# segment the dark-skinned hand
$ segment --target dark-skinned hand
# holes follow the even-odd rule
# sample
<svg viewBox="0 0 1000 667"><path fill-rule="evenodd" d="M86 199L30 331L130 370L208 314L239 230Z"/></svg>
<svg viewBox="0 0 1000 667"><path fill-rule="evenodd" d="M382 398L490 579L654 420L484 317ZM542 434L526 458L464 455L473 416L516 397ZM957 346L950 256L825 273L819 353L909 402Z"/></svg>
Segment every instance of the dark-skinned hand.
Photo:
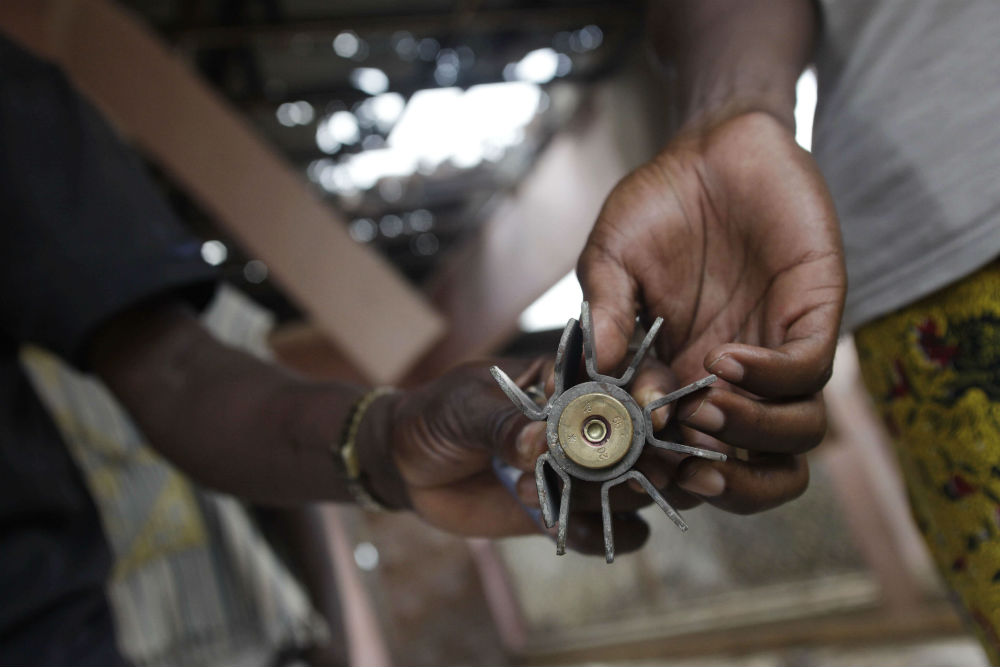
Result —
<svg viewBox="0 0 1000 667"><path fill-rule="evenodd" d="M773 507L798 496L808 484L808 468L802 455L817 444L825 433L825 414L820 392L831 372L846 283L836 214L825 184L811 156L795 143L791 129L766 113L745 113L683 131L661 154L623 179L608 197L581 256L577 271L594 317L599 367L606 370L622 364L638 313L646 322L660 315L665 321L657 345L660 359L668 362L681 385L713 372L723 381L677 406L672 423L682 427L683 442L734 453L736 447L750 453L721 463L668 455L673 483L666 497L684 507L702 499L731 512L748 513Z"/></svg>
<svg viewBox="0 0 1000 667"><path fill-rule="evenodd" d="M501 391L487 370L492 363L480 362L461 366L420 388L377 400L372 419L391 424L391 453L410 505L424 520L448 532L459 535L494 537L539 533L540 528L497 477L491 464L494 456L525 472L518 484L518 494L525 505L538 507L533 471L537 457L545 450L544 423L528 421ZM588 554L603 554L603 534L597 490L579 486L579 499L569 521L568 546ZM616 546L622 553L638 549L648 537L648 526L631 511L649 502L644 493L620 487L613 496L615 523ZM506 360L498 362L523 388L539 382L545 374L545 361ZM654 391L665 392L671 389L669 373L663 366L647 365L638 378ZM654 480L665 484L667 479L653 474Z"/></svg>

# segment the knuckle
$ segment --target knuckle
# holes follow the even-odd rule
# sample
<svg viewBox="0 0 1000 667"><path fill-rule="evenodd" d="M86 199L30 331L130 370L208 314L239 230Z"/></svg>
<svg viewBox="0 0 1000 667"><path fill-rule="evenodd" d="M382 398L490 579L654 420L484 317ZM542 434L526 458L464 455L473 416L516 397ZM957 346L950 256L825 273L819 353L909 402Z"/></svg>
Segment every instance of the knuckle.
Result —
<svg viewBox="0 0 1000 667"><path fill-rule="evenodd" d="M784 429L779 416L774 414L775 410L764 401L753 400L749 402L752 406L750 424L751 426L761 432L772 436L780 434Z"/></svg>
<svg viewBox="0 0 1000 667"><path fill-rule="evenodd" d="M603 220L599 218L577 262L577 272L582 282L586 282L591 276L593 269L600 266L620 266L622 262L618 252L609 241L606 234L601 233Z"/></svg>

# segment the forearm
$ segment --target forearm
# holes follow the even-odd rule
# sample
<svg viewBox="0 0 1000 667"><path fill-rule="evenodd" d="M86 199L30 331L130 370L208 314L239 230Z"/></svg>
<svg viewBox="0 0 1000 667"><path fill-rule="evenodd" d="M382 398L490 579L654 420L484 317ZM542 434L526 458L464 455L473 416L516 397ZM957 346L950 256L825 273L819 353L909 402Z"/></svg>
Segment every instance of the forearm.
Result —
<svg viewBox="0 0 1000 667"><path fill-rule="evenodd" d="M351 408L365 390L340 383L307 381L285 370L217 342L181 305L152 306L119 317L96 336L93 352L94 367L122 403L155 448L190 476L206 486L265 503L289 503L307 500L350 500L342 469L335 461L331 448L340 442ZM400 495L389 450L388 423L391 397L374 403L359 435L366 470L398 503Z"/></svg>
<svg viewBox="0 0 1000 667"><path fill-rule="evenodd" d="M737 113L759 111L771 114L788 127L794 128L795 83L810 59L817 30L818 14L813 0L659 0L653 6L650 17L650 29L655 47L674 76L677 119L681 126L708 121Z"/></svg>

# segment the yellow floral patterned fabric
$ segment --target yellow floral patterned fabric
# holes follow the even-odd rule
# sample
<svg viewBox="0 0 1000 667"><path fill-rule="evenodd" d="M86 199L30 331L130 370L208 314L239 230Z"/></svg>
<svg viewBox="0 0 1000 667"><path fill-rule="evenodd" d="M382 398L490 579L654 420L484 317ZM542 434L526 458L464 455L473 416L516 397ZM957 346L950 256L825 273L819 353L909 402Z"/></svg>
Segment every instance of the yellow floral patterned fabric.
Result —
<svg viewBox="0 0 1000 667"><path fill-rule="evenodd" d="M959 598L993 664L1000 664L1000 261L928 297L861 328L855 336L864 381L895 443L915 518L946 581Z"/></svg>

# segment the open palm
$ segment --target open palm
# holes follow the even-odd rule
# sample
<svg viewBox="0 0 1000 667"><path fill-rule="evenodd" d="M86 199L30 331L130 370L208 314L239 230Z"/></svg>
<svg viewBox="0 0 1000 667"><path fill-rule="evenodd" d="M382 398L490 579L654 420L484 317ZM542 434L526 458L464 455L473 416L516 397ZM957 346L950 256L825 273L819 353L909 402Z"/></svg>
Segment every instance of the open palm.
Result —
<svg viewBox="0 0 1000 667"><path fill-rule="evenodd" d="M580 259L578 273L594 313L600 366L613 367L624 357L636 316L665 318L658 351L684 383L711 371L727 382L675 413L683 424L698 431L691 437L705 444L713 441L758 453L747 462L685 461L678 477L703 476L700 486L715 504L737 511L753 511L772 506L802 492L809 475L798 454L817 444L826 427L820 392L830 374L846 283L836 214L825 185L810 155L795 144L791 131L768 115L755 113L737 116L707 128L682 134L661 154L626 177L609 196Z"/></svg>

